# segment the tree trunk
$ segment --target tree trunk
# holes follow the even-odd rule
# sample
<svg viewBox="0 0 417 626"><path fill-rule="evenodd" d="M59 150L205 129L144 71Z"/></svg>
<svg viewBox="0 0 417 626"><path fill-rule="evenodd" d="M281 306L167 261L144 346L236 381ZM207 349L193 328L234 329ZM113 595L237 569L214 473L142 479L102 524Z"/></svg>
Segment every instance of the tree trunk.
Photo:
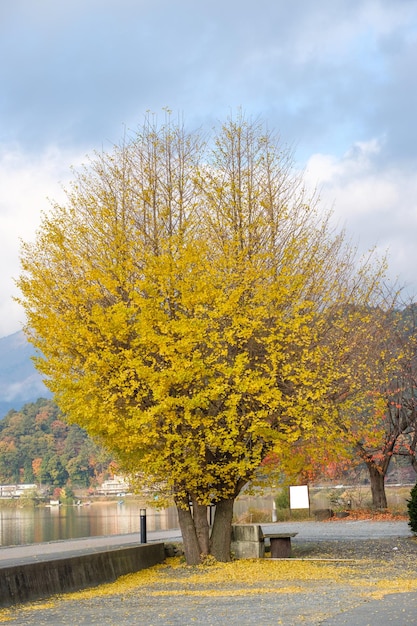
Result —
<svg viewBox="0 0 417 626"><path fill-rule="evenodd" d="M210 538L208 519L208 510L206 505L200 505L192 497L192 507L186 502L176 502L180 527L182 535L185 558L188 565L195 565L201 562L202 557L210 554L219 561L226 562L231 561L231 530L233 514L233 507L235 498L222 500L216 503L216 507L212 532Z"/></svg>
<svg viewBox="0 0 417 626"><path fill-rule="evenodd" d="M210 549L209 538L209 528L207 512L207 506L198 504L193 497L193 519L200 551L200 557L209 554Z"/></svg>
<svg viewBox="0 0 417 626"><path fill-rule="evenodd" d="M182 503L177 503L177 509L180 527L182 535L185 558L186 558L187 565L198 565L201 561L201 553L193 518L189 507L183 508L179 505Z"/></svg>
<svg viewBox="0 0 417 626"><path fill-rule="evenodd" d="M384 472L374 464L371 463L367 463L368 471L369 471L373 506L378 509L387 509L387 501L384 482L385 476L385 472Z"/></svg>
<svg viewBox="0 0 417 626"><path fill-rule="evenodd" d="M231 537L234 499L228 499L217 502L216 507L214 520L210 543L210 552L218 561L227 562L231 560Z"/></svg>

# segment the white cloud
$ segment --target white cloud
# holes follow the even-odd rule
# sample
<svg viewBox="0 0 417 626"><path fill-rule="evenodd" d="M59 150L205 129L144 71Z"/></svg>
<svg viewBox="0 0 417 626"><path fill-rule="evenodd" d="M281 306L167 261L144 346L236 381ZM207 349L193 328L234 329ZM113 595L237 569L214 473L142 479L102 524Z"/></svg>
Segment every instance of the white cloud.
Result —
<svg viewBox="0 0 417 626"><path fill-rule="evenodd" d="M34 239L36 230L40 224L42 211L48 211L50 206L48 198L59 200L65 196L62 187L71 176L70 166L80 161L80 156L61 151L54 147L50 147L42 153L35 156L24 154L18 146L8 146L2 145L0 150L0 265L2 270L0 274L0 336L5 336L19 330L24 319L23 312L17 303L13 301L13 296L18 294L14 281L20 273L19 254L21 240L29 241Z"/></svg>
<svg viewBox="0 0 417 626"><path fill-rule="evenodd" d="M393 164L381 166L379 159L380 153L383 149L383 143L375 138L366 142L358 142L346 154L339 158L329 154L313 154L307 163L306 180L310 187L318 186L322 203L327 208L333 208L333 218L339 227L343 227L358 245L359 250L364 252L375 247L380 254L388 253L389 275L407 288L409 295L417 292L416 270L417 262L417 181L410 163L407 168L399 168Z"/></svg>

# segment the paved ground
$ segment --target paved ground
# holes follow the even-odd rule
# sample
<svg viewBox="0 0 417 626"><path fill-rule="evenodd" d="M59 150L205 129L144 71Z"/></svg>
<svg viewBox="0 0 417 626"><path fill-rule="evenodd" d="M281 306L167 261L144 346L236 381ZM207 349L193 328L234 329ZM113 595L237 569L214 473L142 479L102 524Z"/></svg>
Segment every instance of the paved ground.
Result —
<svg viewBox="0 0 417 626"><path fill-rule="evenodd" d="M8 617L7 624L13 626L130 626L134 625L147 626L273 626L277 625L290 626L299 626L304 624L310 626L385 626L412 626L416 624L417 594L397 594L380 600L367 603L329 619L319 620L315 617L317 613L330 611L329 600L337 604L337 598L323 599L323 594L310 594L304 599L288 596L273 597L269 595L206 598L190 599L171 597L159 600L157 607L154 599L135 599L118 597L104 601L102 599L58 604L56 608L16 612L16 618ZM307 605L301 613L299 605L300 601Z"/></svg>
<svg viewBox="0 0 417 626"><path fill-rule="evenodd" d="M391 626L395 624L399 626L417 625L417 593L401 593L399 594L392 594L380 600L376 600L365 603L353 609L321 622L322 626L340 626L349 624L351 626Z"/></svg>
<svg viewBox="0 0 417 626"><path fill-rule="evenodd" d="M364 520L351 520L347 519L342 521L310 522L284 522L273 524L262 524L262 529L266 532L298 532L297 537L292 541L296 542L298 541L347 540L355 540L372 539L394 537L409 537L411 533L407 521L373 521L372 519Z"/></svg>
<svg viewBox="0 0 417 626"><path fill-rule="evenodd" d="M258 593L252 593L249 585L233 582L225 589L202 587L202 594L188 592L186 578L181 592L141 593L139 589L126 593L116 593L110 596L76 600L60 600L49 607L44 602L17 608L3 615L9 625L34 626L49 625L54 626L77 625L126 626L139 623L144 626L186 625L263 626L281 624L288 626L303 624L326 626L388 626L394 624L401 626L417 624L417 592L392 594L378 600L371 600L347 580L337 586L321 581L306 581L296 594L277 587L277 593L264 593L261 586ZM294 540L294 552L299 555L305 552L314 556L333 553L355 556L355 549L385 558L388 578L395 579L399 571L395 555L402 555L417 577L417 545L411 538L407 522L374 522L370 520L352 521L339 522L293 522L262 526L266 532L291 530L298 533ZM12 548L0 548L0 565L21 559L58 558L58 554L79 553L88 550L101 550L107 546L126 545L138 542L138 534L113 537L93 538ZM148 533L148 541L175 541L179 536L177 531Z"/></svg>

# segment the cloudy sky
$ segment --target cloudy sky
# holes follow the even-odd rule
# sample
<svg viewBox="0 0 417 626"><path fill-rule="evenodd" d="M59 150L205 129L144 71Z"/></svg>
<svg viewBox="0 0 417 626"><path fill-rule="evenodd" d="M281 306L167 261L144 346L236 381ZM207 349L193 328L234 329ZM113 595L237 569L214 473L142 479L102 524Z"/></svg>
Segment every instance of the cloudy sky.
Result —
<svg viewBox="0 0 417 626"><path fill-rule="evenodd" d="M297 167L305 170L308 184L320 186L323 207L333 207L338 225L345 227L362 251L374 246L389 251L390 271L410 293L417 293L417 0L241 0L8 0L0 2L0 167L0 337L20 330L24 315L11 298L16 292L13 280L19 273L19 239L32 240L43 211L49 208L48 198L62 199L62 185L71 178L70 167L80 165L94 149L108 149L122 137L125 127L135 129L148 109L157 112L164 107L183 113L189 125L209 128L239 107L263 119L294 147Z"/></svg>

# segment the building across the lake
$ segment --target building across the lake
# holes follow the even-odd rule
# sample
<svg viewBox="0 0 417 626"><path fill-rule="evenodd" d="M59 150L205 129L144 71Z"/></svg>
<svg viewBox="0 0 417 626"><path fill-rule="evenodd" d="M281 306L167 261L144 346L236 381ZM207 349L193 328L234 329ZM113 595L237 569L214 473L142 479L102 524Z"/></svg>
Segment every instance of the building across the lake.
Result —
<svg viewBox="0 0 417 626"><path fill-rule="evenodd" d="M130 491L130 485L127 481L125 477L119 476L114 476L113 478L105 481L96 489L96 494L107 495L123 495Z"/></svg>
<svg viewBox="0 0 417 626"><path fill-rule="evenodd" d="M15 484L13 485L0 485L0 498L14 498L19 497L31 491L35 491L38 488L36 484Z"/></svg>

